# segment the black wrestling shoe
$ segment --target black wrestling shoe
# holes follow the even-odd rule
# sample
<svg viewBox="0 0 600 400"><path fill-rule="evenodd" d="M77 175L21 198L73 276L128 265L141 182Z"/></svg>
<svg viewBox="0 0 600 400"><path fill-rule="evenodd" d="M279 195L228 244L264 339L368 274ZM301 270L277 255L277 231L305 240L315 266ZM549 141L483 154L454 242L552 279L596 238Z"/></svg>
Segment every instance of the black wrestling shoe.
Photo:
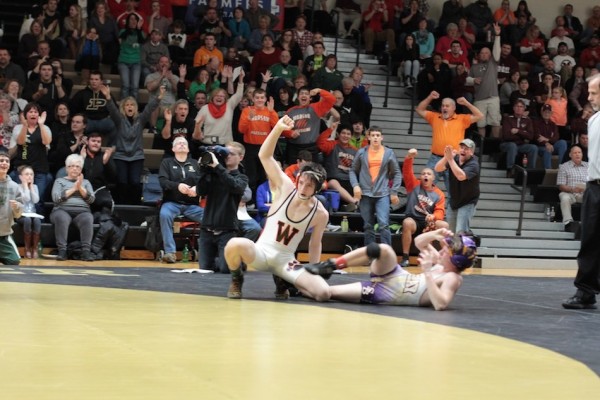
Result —
<svg viewBox="0 0 600 400"><path fill-rule="evenodd" d="M288 289L289 285L285 280L275 275L273 275L273 279L275 283L276 288L274 293L277 300L285 300L289 298L290 294Z"/></svg>
<svg viewBox="0 0 600 400"><path fill-rule="evenodd" d="M580 290L577 290L576 294L562 303L562 306L566 309L597 309L595 295L590 295Z"/></svg>
<svg viewBox="0 0 600 400"><path fill-rule="evenodd" d="M321 275L324 279L328 279L333 273L337 268L335 263L335 259L332 258L327 260L320 263L312 264L304 264L303 266L306 271L314 275Z"/></svg>

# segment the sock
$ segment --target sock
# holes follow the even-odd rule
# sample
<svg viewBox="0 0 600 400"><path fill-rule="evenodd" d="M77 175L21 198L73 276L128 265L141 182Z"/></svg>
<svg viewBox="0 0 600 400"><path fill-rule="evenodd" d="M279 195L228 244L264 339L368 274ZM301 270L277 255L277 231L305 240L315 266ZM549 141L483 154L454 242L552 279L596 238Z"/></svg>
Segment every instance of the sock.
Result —
<svg viewBox="0 0 600 400"><path fill-rule="evenodd" d="M233 280L239 280L243 279L242 267L241 269L241 267L235 270L231 270L232 281Z"/></svg>
<svg viewBox="0 0 600 400"><path fill-rule="evenodd" d="M409 260L409 254L407 253L403 253L402 256L404 260Z"/></svg>
<svg viewBox="0 0 600 400"><path fill-rule="evenodd" d="M346 259L342 256L343 257L338 257L335 261L336 268L339 269L343 269L347 267L348 266L347 263Z"/></svg>

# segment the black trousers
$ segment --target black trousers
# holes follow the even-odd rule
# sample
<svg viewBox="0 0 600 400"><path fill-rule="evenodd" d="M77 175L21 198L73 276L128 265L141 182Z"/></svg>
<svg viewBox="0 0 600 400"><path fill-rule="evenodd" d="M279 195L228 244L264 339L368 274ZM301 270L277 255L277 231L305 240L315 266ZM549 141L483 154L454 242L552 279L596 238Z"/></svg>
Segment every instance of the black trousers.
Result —
<svg viewBox="0 0 600 400"><path fill-rule="evenodd" d="M584 193L581 211L581 246L577 257L578 265L578 271L574 283L577 288L589 294L596 294L600 293L600 195L600 179L592 182L588 182Z"/></svg>

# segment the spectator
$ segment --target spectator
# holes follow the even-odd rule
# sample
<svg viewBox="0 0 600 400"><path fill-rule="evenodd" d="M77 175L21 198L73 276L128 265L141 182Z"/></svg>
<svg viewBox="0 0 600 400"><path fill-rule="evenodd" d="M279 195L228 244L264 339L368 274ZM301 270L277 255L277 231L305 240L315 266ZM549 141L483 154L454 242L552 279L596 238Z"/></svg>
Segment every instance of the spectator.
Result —
<svg viewBox="0 0 600 400"><path fill-rule="evenodd" d="M255 194L257 186L266 179L265 172L259 162L258 155L260 148L265 141L269 133L278 121L277 114L273 109L273 102L267 103L267 97L265 91L261 89L256 89L253 95L253 105L246 107L241 114L238 127L239 131L243 136L243 141L245 145L245 160L244 164L249 186Z"/></svg>
<svg viewBox="0 0 600 400"><path fill-rule="evenodd" d="M269 16L263 15L259 17L258 23L259 23L258 27L252 30L246 47L249 52L253 54L259 51L263 46L264 36L269 35L274 43L275 38L275 34L269 27Z"/></svg>
<svg viewBox="0 0 600 400"><path fill-rule="evenodd" d="M418 235L423 232L427 232L442 228L448 228L448 223L444 221L445 215L445 197L443 192L439 188L434 185L434 173L432 169L426 167L422 170L419 179L414 175L413 166L414 159L417 155L417 149L410 149L407 154L402 167L402 177L407 190L408 196L404 220L402 222L402 235L401 239L402 249L402 259L400 266L404 268L408 267L409 263L409 254L413 236Z"/></svg>
<svg viewBox="0 0 600 400"><path fill-rule="evenodd" d="M181 78L173 73L171 67L171 62L168 56L161 56L156 64L154 72L146 76L145 82L145 86L148 91L151 100L163 93L161 88L165 89L160 102L160 108L156 110L152 113L149 121L151 127L150 132L156 134L156 124L161 111L164 112L165 109L173 106L176 100L177 87L178 83Z"/></svg>
<svg viewBox="0 0 600 400"><path fill-rule="evenodd" d="M53 138L47 154L49 166L49 170L52 175L55 175L59 169L64 168L64 157L61 158L58 149L58 144L63 140L62 137L69 135L71 128L71 122L70 120L71 116L68 104L64 102L59 102L55 108L54 114L56 119L49 125Z"/></svg>
<svg viewBox="0 0 600 400"><path fill-rule="evenodd" d="M103 77L102 72L95 70L89 74L89 80L88 85L73 96L70 102L70 108L73 114L81 113L85 115L87 119L87 133L94 132L101 133L106 139L106 143L110 145L115 138L113 134L115 129L115 125L109 115L107 104L107 100L102 93L100 89L103 84Z"/></svg>
<svg viewBox="0 0 600 400"><path fill-rule="evenodd" d="M399 63L397 71L397 75L401 78L401 84L408 88L412 88L414 83L415 85L420 71L420 58L419 49L416 43L415 37L411 34L406 34L404 41L397 50L396 56L393 57L394 61Z"/></svg>
<svg viewBox="0 0 600 400"><path fill-rule="evenodd" d="M538 149L534 141L535 135L532 120L524 114L525 110L525 105L522 101L518 100L514 103L512 115L505 115L502 119L502 141L500 145L500 150L506 153L506 159L507 177L511 179L514 175L513 167L516 160L517 153L526 154L528 159L527 169L535 168L537 161Z"/></svg>
<svg viewBox="0 0 600 400"><path fill-rule="evenodd" d="M446 33L446 26L450 23L458 24L460 18L464 17L464 10L462 0L446 0L443 4L442 10L438 25L438 32L441 37L445 31Z"/></svg>
<svg viewBox="0 0 600 400"><path fill-rule="evenodd" d="M449 203L449 207L446 207L447 212L446 216L451 230L455 232L471 232L471 226L470 224L476 210L476 206L480 195L480 167L478 159L474 154L475 150L475 143L470 139L465 139L460 142L458 151L454 149L450 146L446 146L444 150L444 158L439 161L435 167L435 172L440 172L446 169L450 169L449 178L449 186L448 191L450 195Z"/></svg>
<svg viewBox="0 0 600 400"><path fill-rule="evenodd" d="M42 19L45 33L49 41L51 48L51 53L52 57L59 58L64 57L65 45L64 39L60 38L64 28L63 25L63 17L58 10L58 0L48 0L44 9Z"/></svg>
<svg viewBox="0 0 600 400"><path fill-rule="evenodd" d="M250 75L250 84L254 84L258 87L262 82L261 74L264 74L270 66L279 62L280 58L281 50L275 47L274 46L274 40L271 35L265 34L262 39L262 46L260 50L255 52L252 61Z"/></svg>
<svg viewBox="0 0 600 400"><path fill-rule="evenodd" d="M279 62L270 66L267 71L268 71L270 77L268 83L269 88L268 92L273 95L279 92L279 89L286 87L293 87L293 82L300 73L297 66L290 64L291 60L291 56L289 51L284 49L280 53ZM267 84L267 83L263 77L263 84Z"/></svg>
<svg viewBox="0 0 600 400"><path fill-rule="evenodd" d="M47 155L47 148L52 141L52 133L49 128L45 123L47 119L47 112L42 110L38 104L34 103L28 103L21 116L20 124L14 127L9 148L9 153L11 156L15 170L11 174L11 178L18 183L20 182L16 170L20 165L28 165L33 169L35 176L34 182L37 186L40 194L40 199L44 199L47 186L50 185L52 179L49 175L49 167ZM37 204L38 210L41 211L42 206L41 202Z"/></svg>
<svg viewBox="0 0 600 400"><path fill-rule="evenodd" d="M333 54L331 54L326 57L323 67L318 70L312 77L309 85L314 88L320 88L327 91L342 90L342 80L344 76L337 68L337 57Z"/></svg>
<svg viewBox="0 0 600 400"><path fill-rule="evenodd" d="M223 88L215 90L208 103L200 109L195 117L196 127L194 130L193 139L201 142L208 146L219 144L223 145L232 140L231 127L234 110L243 97L243 82L245 73L241 70L237 85L237 90L230 98ZM224 68L223 72L230 82L232 81L230 68Z"/></svg>
<svg viewBox="0 0 600 400"><path fill-rule="evenodd" d="M444 61L451 69L451 70L455 76L455 69L457 65L464 65L467 70L471 69L470 68L470 64L468 58L467 53L462 51L460 42L456 40L451 43L450 51L444 54Z"/></svg>
<svg viewBox="0 0 600 400"><path fill-rule="evenodd" d="M502 27L506 27L509 25L513 25L517 23L517 19L514 13L510 8L510 0L502 0L500 8L499 8L494 12L493 17L496 23L497 23Z"/></svg>
<svg viewBox="0 0 600 400"><path fill-rule="evenodd" d="M17 114L22 112L24 108L27 104L27 101L21 97L22 90L23 88L16 79L10 79L6 81L4 88L4 92L8 97L9 102L10 100L10 111Z"/></svg>
<svg viewBox="0 0 600 400"><path fill-rule="evenodd" d="M588 46L581 51L580 59L579 64L586 68L593 68L600 69L600 41L599 36L596 34L590 38Z"/></svg>
<svg viewBox="0 0 600 400"><path fill-rule="evenodd" d="M432 62L426 64L424 69L420 73L418 79L418 85L417 87L419 100L424 99L433 91L439 93L439 97L433 100L432 105L433 109L439 109L441 98L450 97L451 91L450 92L452 74L448 65L443 62L443 56L439 53L435 52L432 57Z"/></svg>
<svg viewBox="0 0 600 400"><path fill-rule="evenodd" d="M533 16L528 7L527 1L524 0L520 0L518 4L517 8L515 11L515 15L518 19L520 15L521 16L525 16L529 24L535 24L537 18L533 17Z"/></svg>
<svg viewBox="0 0 600 400"><path fill-rule="evenodd" d="M87 85L91 71L98 70L102 55L101 47L99 42L96 28L91 27L83 34L82 43L78 50L77 59L75 66L75 70L81 72L81 84Z"/></svg>
<svg viewBox="0 0 600 400"><path fill-rule="evenodd" d="M559 196L561 212L565 231L569 231L573 232L573 228L572 205L576 203L582 203L588 172L588 163L582 159L582 150L580 146L574 144L569 153L570 160L560 165L557 177L557 184L560 191Z"/></svg>
<svg viewBox="0 0 600 400"><path fill-rule="evenodd" d="M223 62L223 55L221 51L216 47L216 39L215 35L211 33L207 33L204 38L204 45L199 48L194 54L193 65L195 67L200 67L204 66L208 64L211 58L217 58L220 62L222 66Z"/></svg>
<svg viewBox="0 0 600 400"><path fill-rule="evenodd" d="M173 149L175 146L175 139L182 137L186 140L185 147L186 157L188 153L195 159L199 158L198 144L192 144L193 135L197 125L189 112L189 105L186 99L181 99L176 101L172 107L165 108L164 113L164 117L165 123L161 131L161 143L164 150L163 158L169 158L175 156Z"/></svg>
<svg viewBox="0 0 600 400"><path fill-rule="evenodd" d="M231 32L227 28L224 22L219 16L217 9L213 7L207 7L206 13L199 26L198 31L201 41L207 33L211 33L215 35L216 45L219 47L227 45L227 42L231 36Z"/></svg>
<svg viewBox="0 0 600 400"><path fill-rule="evenodd" d="M567 142L560 137L557 125L551 120L552 112L552 108L549 104L545 104L542 107L542 118L534 120L534 129L535 131L534 140L538 147L538 155L542 157L543 162L543 166L546 170L552 168L552 164L551 159L552 155L558 155L559 164L563 159L567 149Z"/></svg>
<svg viewBox="0 0 600 400"><path fill-rule="evenodd" d="M180 215L195 222L202 223L204 209L199 206L200 199L196 190L196 182L201 178L197 163L190 155L187 140L182 136L177 136L172 143L172 157L164 159L161 163L159 174L159 180L163 193L163 198L159 213L161 232L163 241L164 251L161 261L167 263L176 263L176 246L173 234L173 227L174 219Z"/></svg>
<svg viewBox="0 0 600 400"><path fill-rule="evenodd" d="M559 86L552 88L551 97L547 99L545 103L551 106L552 116L551 114L551 119L558 127L561 138L569 142L571 141L571 136L568 127L567 104L568 103L565 89Z"/></svg>
<svg viewBox="0 0 600 400"><path fill-rule="evenodd" d="M65 39L69 53L70 58L76 59L81 44L87 29L87 20L82 17L82 7L78 4L71 4L68 11L69 15L65 16L63 24L64 28L63 38Z"/></svg>
<svg viewBox="0 0 600 400"><path fill-rule="evenodd" d="M294 129L283 133L287 137L286 154L286 164L290 164L294 163L300 150L308 150L312 153L313 159L318 160L318 149L316 143L321 131L321 118L328 113L335 103L335 98L332 94L325 90L317 88L309 89L307 86L298 90L298 105L289 109L287 114L294 122ZM311 98L314 98L318 94L321 100L311 104Z"/></svg>
<svg viewBox="0 0 600 400"><path fill-rule="evenodd" d="M53 139L56 144L56 149L52 160L55 165L62 165L64 168L65 159L71 154L80 154L82 149L87 143L87 136L85 135L87 119L84 114L74 114L71 118L70 125L70 129L67 133ZM61 177L64 174L58 173Z"/></svg>
<svg viewBox="0 0 600 400"><path fill-rule="evenodd" d="M427 20L424 15L419 11L419 0L409 0L408 7L403 10L400 15L400 24L398 32L401 32L398 41L400 44L403 40L405 35L409 33L413 32L419 29L419 22L423 19ZM386 11L389 13L389 9Z"/></svg>
<svg viewBox="0 0 600 400"><path fill-rule="evenodd" d="M125 2L125 9L122 10L121 13L115 12L111 7L111 13L116 16L116 20L117 24L120 29L127 29L129 26L130 15L132 14L136 16L136 28L144 31L145 34L149 33L148 28L148 24L146 20L146 15L142 12L137 10L138 2L134 0L130 0Z"/></svg>
<svg viewBox="0 0 600 400"><path fill-rule="evenodd" d="M166 10L171 7L166 6L164 12L161 8L161 2L158 0L152 0L150 3L151 8L150 12L146 12L146 14L149 14L148 21L148 31L152 32L157 29L161 34L162 38L167 38L170 24L171 26L172 19L165 14Z"/></svg>
<svg viewBox="0 0 600 400"><path fill-rule="evenodd" d="M35 102L40 106L42 110L48 112L48 121L51 122L54 118L52 112L59 101L68 99L68 95L66 89L63 85L63 78L59 75L55 74L54 70L50 62L45 62L41 64L39 78L30 81L25 88L23 96L26 100Z"/></svg>
<svg viewBox="0 0 600 400"><path fill-rule="evenodd" d="M573 40L568 36L566 29L562 27L558 27L555 31L553 35L548 42L547 47L549 53L552 58L558 54L558 48L562 42L567 46L567 55L573 56L575 53L575 48Z"/></svg>
<svg viewBox="0 0 600 400"><path fill-rule="evenodd" d="M88 135L87 144L82 147L80 154L84 158L83 169L83 174L92 186L95 195L95 199L91 206L91 210L94 212L108 211L110 215L114 207L114 202L110 187L116 180L116 167L112 158L113 151L110 147L102 151L102 137L98 132L93 132Z"/></svg>
<svg viewBox="0 0 600 400"><path fill-rule="evenodd" d="M244 9L240 6L236 6L233 13L233 18L229 19L228 24L228 28L231 33L230 42L230 46L234 47L239 50L245 50L248 42L250 38L251 30L249 23L244 17Z"/></svg>
<svg viewBox="0 0 600 400"><path fill-rule="evenodd" d="M477 124L480 136L485 138L486 134L486 126L491 125L491 136L495 138L500 138L500 119L501 119L497 80L498 72L498 62L500 58L500 25L494 24L495 37L492 52L487 46L481 49L478 56L478 63L473 65L470 70L468 84L473 84L474 88L474 106L483 113L484 118L480 119Z"/></svg>
<svg viewBox="0 0 600 400"><path fill-rule="evenodd" d="M23 206L23 214L16 221L23 226L23 230L25 250L25 258L32 259L37 259L39 255L38 252L38 246L40 238L42 216L36 213L36 205L40 200L38 189L34 182L34 172L32 168L26 165L23 165L18 168L20 183L18 188Z"/></svg>
<svg viewBox="0 0 600 400"><path fill-rule="evenodd" d="M0 236L0 243L2 243L3 252L0 256L0 261L5 265L19 265L20 261L20 257L18 253L12 237L14 220L19 218L22 214L23 210L22 198L17 183L13 182L7 175L10 165L10 156L5 152L0 152L0 180L1 190L4 195L4 200L2 205L3 209L3 215L2 236Z"/></svg>
<svg viewBox="0 0 600 400"><path fill-rule="evenodd" d="M464 8L465 16L475 31L478 41L489 42L489 38L494 34L494 21L493 14L489 6L487 0L476 0Z"/></svg>
<svg viewBox="0 0 600 400"><path fill-rule="evenodd" d="M586 42L593 34L597 33L600 28L600 6L599 5L592 7L592 15L587 19L586 24L581 41Z"/></svg>
<svg viewBox="0 0 600 400"><path fill-rule="evenodd" d="M90 17L89 22L89 28L95 28L100 42L102 53L102 63L106 65L112 65L116 63L119 53L119 30L115 19L107 11L105 2L98 1L96 2L95 11Z"/></svg>
<svg viewBox="0 0 600 400"><path fill-rule="evenodd" d="M11 55L8 49L4 46L0 46L0 87L5 87L9 80L16 80L22 88L25 84L26 80L25 74L23 70L19 65L12 62L11 59Z"/></svg>
<svg viewBox="0 0 600 400"><path fill-rule="evenodd" d="M259 7L259 0L248 0L248 7L245 12L245 18L249 23L251 29L255 29L259 27L259 21L261 16L267 16L269 19L269 28L272 29L279 25L279 18L273 14L267 11L261 7Z"/></svg>
<svg viewBox="0 0 600 400"><path fill-rule="evenodd" d="M293 30L289 29L283 31L279 39L276 43L276 47L282 50L286 50L290 52L291 59L290 60L290 64L297 66L300 71L303 69L303 65L304 59L303 53L300 47L296 42L294 38Z"/></svg>
<svg viewBox="0 0 600 400"><path fill-rule="evenodd" d="M312 44L314 52L313 54L305 58L303 65L303 74L310 80L314 74L318 69L322 68L325 63L325 48L323 42L317 41Z"/></svg>
<svg viewBox="0 0 600 400"><path fill-rule="evenodd" d="M9 96L2 93L0 96L0 151L8 152L13 131L14 127L19 124L20 120L19 113L11 111L11 101Z"/></svg>
<svg viewBox="0 0 600 400"><path fill-rule="evenodd" d="M467 19L464 17L460 17L458 24L458 37L463 40L466 46L469 57L471 57L472 51L472 47L476 41L476 35L474 29L469 25Z"/></svg>
<svg viewBox="0 0 600 400"><path fill-rule="evenodd" d="M471 104L473 100L473 91L474 91L472 86L467 86L466 82L468 78L468 72L464 65L460 64L456 66L456 73L451 82L452 92L452 98L457 98L464 97ZM461 112L463 111L463 107L460 105Z"/></svg>
<svg viewBox="0 0 600 400"><path fill-rule="evenodd" d="M135 205L140 203L142 194L141 177L144 164L143 129L148 122L153 111L157 109L166 89L161 86L158 96L150 99L143 112L139 114L137 101L132 96L122 99L118 110L115 103L111 101L110 89L103 84L100 90L107 99L109 114L115 125L117 133L115 143L114 158L117 169L117 198L121 204L128 204Z"/></svg>
<svg viewBox="0 0 600 400"><path fill-rule="evenodd" d="M237 214L238 207L248 183L248 178L239 171L239 166L244 156L244 146L236 142L229 142L227 145L228 155L223 157L220 163L214 153L210 153L212 158L210 164L201 166L199 179L196 186L196 192L202 196L206 196L206 204L202 221L199 243L199 268L206 270L212 270L216 272L228 273L229 269L225 260L225 247L229 240L237 236L239 225Z"/></svg>
<svg viewBox="0 0 600 400"><path fill-rule="evenodd" d="M468 54L468 49L466 44L463 39L459 35L458 27L455 23L451 23L446 26L447 35L439 38L436 43L435 47L435 51L439 53L443 56L447 53L451 51L451 46L454 41L458 41L460 44L461 50L465 55Z"/></svg>
<svg viewBox="0 0 600 400"><path fill-rule="evenodd" d="M427 20L423 18L419 21L418 30L413 32L416 42L419 47L419 54L421 60L427 60L431 58L434 50L435 44L435 39L433 33L427 30Z"/></svg>
<svg viewBox="0 0 600 400"><path fill-rule="evenodd" d="M562 41L558 46L558 54L554 57L553 62L555 66L554 71L560 74L561 78L560 82L565 82L571 77L573 68L576 64L575 59L571 56L568 53L567 45Z"/></svg>
<svg viewBox="0 0 600 400"><path fill-rule="evenodd" d="M176 64L185 64L185 58L188 56L185 50L187 41L187 35L184 31L185 27L184 23L180 20L175 20L171 26L172 32L167 34L167 42L169 53L170 59Z"/></svg>
<svg viewBox="0 0 600 400"><path fill-rule="evenodd" d="M382 130L374 125L368 131L369 146L359 149L354 158L352 166L349 172L349 177L353 190L353 197L359 201L360 214L363 220L364 240L365 245L376 242L375 230L380 233L380 242L391 245L391 233L389 227L390 222L389 217L391 205L399 204L398 191L402 182L402 178L396 157L392 149L382 146L383 139Z"/></svg>
<svg viewBox="0 0 600 400"><path fill-rule="evenodd" d="M362 116L368 127L370 123L370 117L372 110L372 103L369 94L369 89L373 86L373 82L362 83L364 72L363 68L359 66L355 66L350 72L349 77L353 79L354 85L350 92L348 89L349 87L349 80L347 87L344 83L345 79L342 80L342 89L344 96L344 105L347 106L346 97L349 93L353 92L357 93L362 98L364 112L361 112ZM358 107L354 108L358 110Z"/></svg>
<svg viewBox="0 0 600 400"><path fill-rule="evenodd" d="M545 49L545 44L543 39L540 35L540 28L536 25L531 25L527 30L525 37L521 40L520 45L520 55L521 53L520 61L526 62L531 64L535 64L539 60L540 56L544 53Z"/></svg>
<svg viewBox="0 0 600 400"><path fill-rule="evenodd" d="M295 23L295 27L293 30L294 38L295 42L299 45L303 53L303 57L306 59L309 55L307 52L307 47L313 43L313 32L306 30L306 17L301 14L296 18Z"/></svg>
<svg viewBox="0 0 600 400"><path fill-rule="evenodd" d="M587 103L588 92L587 87L587 83L585 77L585 69L580 65L576 65L572 75L565 83L565 89L568 94L569 105L570 111L569 115L579 114L583 110L583 106Z"/></svg>
<svg viewBox="0 0 600 400"><path fill-rule="evenodd" d="M126 28L121 30L119 34L120 50L118 60L118 66L121 77L121 100L129 96L137 100L141 71L141 47L145 41L145 35L139 27L140 18L138 14L128 14Z"/></svg>
<svg viewBox="0 0 600 400"><path fill-rule="evenodd" d="M161 31L158 29L153 29L150 34L150 39L141 46L141 56L140 54L142 69L141 79L144 81L148 75L157 71L157 67L159 64L160 57L165 57L169 60L169 51L167 46L163 41L163 37Z"/></svg>
<svg viewBox="0 0 600 400"><path fill-rule="evenodd" d="M44 42L48 45L47 49L48 53L47 55L49 59L49 44L47 40L42 24L38 20L34 20L29 28L29 32L22 36L20 40L17 53L18 57L17 58L19 62L24 68L29 69L30 58L34 58L35 62L38 58L38 47L40 42Z"/></svg>
<svg viewBox="0 0 600 400"><path fill-rule="evenodd" d="M389 14L384 0L372 0L367 10L363 13L365 50L367 54L373 54L375 42L385 42L387 45L387 50L392 53L396 48L395 33L393 29L387 27L389 22Z"/></svg>
<svg viewBox="0 0 600 400"><path fill-rule="evenodd" d="M580 21L577 17L573 15L573 4L565 4L563 11L563 15L565 22L565 26L570 33L570 35L575 41L579 41L580 36L583 32L583 27Z"/></svg>
<svg viewBox="0 0 600 400"><path fill-rule="evenodd" d="M353 0L336 0L335 5L335 9L338 13L337 29L337 33L340 38L347 38L352 37L352 31L358 31L362 22L361 6ZM350 26L347 30L345 24L350 21Z"/></svg>
<svg viewBox="0 0 600 400"><path fill-rule="evenodd" d="M519 89L520 73L518 70L514 70L510 76L510 79L502 84L499 91L500 101L501 110L503 114L509 114L512 109L512 105L510 99L513 92L518 92Z"/></svg>
<svg viewBox="0 0 600 400"><path fill-rule="evenodd" d="M520 42L524 39L527 32L530 26L527 19L526 15L517 15L517 23L514 25L510 25L504 30L503 35L505 41L511 45L512 49L513 56L520 58L521 55L520 50Z"/></svg>
<svg viewBox="0 0 600 400"><path fill-rule="evenodd" d="M365 127L363 121L358 115L352 114L350 119L352 130L352 135L349 142L351 146L358 149L364 147L368 145L368 139L365 131Z"/></svg>
<svg viewBox="0 0 600 400"><path fill-rule="evenodd" d="M81 261L95 261L90 251L93 234L93 216L90 209L90 205L95 199L94 191L89 181L82 175L83 159L80 154L70 154L65 161L67 173L66 177L56 179L52 189L52 198L54 205L49 220L54 224L55 238L58 250L57 261L63 261L68 258L67 245L69 226L73 223L79 231L82 249Z"/></svg>
<svg viewBox="0 0 600 400"><path fill-rule="evenodd" d="M357 152L357 149L350 144L350 139L352 136L352 131L350 125L340 125L338 128L337 139L334 140L330 139L331 129L325 130L320 136L317 142L318 149L322 151L325 157L324 165L327 172L328 182L328 189L337 191L340 195L341 200L346 204L343 208L344 211L351 212L356 210L359 200L353 196L354 192L350 181L349 172Z"/></svg>
<svg viewBox="0 0 600 400"><path fill-rule="evenodd" d="M500 60L498 62L498 82L500 86L507 81L510 81L511 76L514 71L520 71L520 66L518 61L512 54L512 46L508 43L504 42L501 46Z"/></svg>
<svg viewBox="0 0 600 400"><path fill-rule="evenodd" d="M544 73L543 75L542 82L537 84L536 87L535 94L536 98L536 102L540 105L544 104L551 97L553 88L558 87L558 85L554 78L555 73Z"/></svg>
<svg viewBox="0 0 600 400"><path fill-rule="evenodd" d="M419 103L415 110L419 116L425 119L432 126L432 137L431 154L427 164L427 168L432 170L440 159L444 158L445 150L446 146L450 146L454 149L459 149L459 143L465 138L465 130L472 124L483 118L483 114L475 107L463 98L459 98L456 102L450 98L444 98L441 103L441 113L430 111L427 110L430 103L441 96L438 92L432 91L424 100ZM472 114L456 114L456 103L467 108ZM446 190L449 190L449 176L446 171L443 176ZM442 175L437 175L436 180L441 179Z"/></svg>

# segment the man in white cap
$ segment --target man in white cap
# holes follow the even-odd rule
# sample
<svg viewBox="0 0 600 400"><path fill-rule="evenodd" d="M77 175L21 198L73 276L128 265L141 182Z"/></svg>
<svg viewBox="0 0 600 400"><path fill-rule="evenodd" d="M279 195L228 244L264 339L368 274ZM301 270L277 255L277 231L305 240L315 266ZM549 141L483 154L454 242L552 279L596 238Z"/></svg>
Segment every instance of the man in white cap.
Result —
<svg viewBox="0 0 600 400"><path fill-rule="evenodd" d="M451 230L457 232L463 231L470 232L470 222L475 212L477 203L480 195L480 167L478 159L474 154L476 145L473 140L467 138L460 142L458 151L454 150L451 145L446 146L444 150L444 157L438 161L435 167L435 172L442 172L448 169L450 170L449 179L450 207L447 208L446 218Z"/></svg>

